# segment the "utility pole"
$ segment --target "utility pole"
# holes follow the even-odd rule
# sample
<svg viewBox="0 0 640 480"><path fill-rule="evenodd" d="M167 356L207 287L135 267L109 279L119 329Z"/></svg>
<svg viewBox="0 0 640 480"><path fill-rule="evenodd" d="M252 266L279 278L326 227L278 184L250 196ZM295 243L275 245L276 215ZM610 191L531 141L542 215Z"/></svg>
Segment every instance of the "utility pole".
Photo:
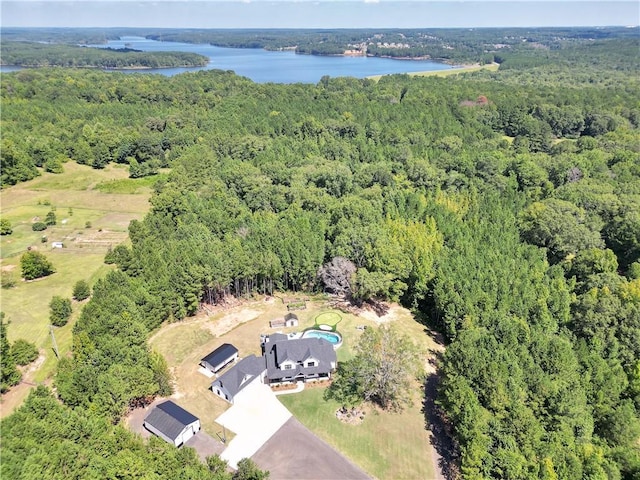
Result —
<svg viewBox="0 0 640 480"><path fill-rule="evenodd" d="M57 344L54 333L54 329L53 325L50 325L50 334L51 336L53 349L58 359L60 358L59 351L57 345Z"/></svg>

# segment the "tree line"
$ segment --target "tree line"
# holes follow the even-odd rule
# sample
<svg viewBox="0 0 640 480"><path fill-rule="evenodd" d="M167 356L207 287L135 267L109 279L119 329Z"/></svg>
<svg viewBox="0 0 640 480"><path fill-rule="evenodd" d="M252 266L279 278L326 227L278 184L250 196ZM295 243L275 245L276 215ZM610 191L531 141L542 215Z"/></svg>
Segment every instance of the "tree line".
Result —
<svg viewBox="0 0 640 480"><path fill-rule="evenodd" d="M3 41L0 47L0 53L3 65L30 67L64 67L87 68L122 69L182 67L205 66L210 59L199 54L183 52L144 52L131 49L93 48L74 45L67 45Z"/></svg>

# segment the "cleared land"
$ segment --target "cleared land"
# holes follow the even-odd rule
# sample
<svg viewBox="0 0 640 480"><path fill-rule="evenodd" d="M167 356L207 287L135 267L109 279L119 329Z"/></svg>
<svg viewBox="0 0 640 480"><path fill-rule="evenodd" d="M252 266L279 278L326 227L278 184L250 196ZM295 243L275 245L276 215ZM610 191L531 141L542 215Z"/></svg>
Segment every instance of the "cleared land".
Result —
<svg viewBox="0 0 640 480"><path fill-rule="evenodd" d="M149 208L150 179L130 180L126 167L111 165L101 171L70 162L64 165L64 174L45 173L36 179L0 191L2 216L12 224L13 234L0 237L0 268L4 281L9 277L15 279L16 287L2 290L2 310L10 323L8 327L8 337L11 342L22 338L37 344L43 358L37 369L30 368L22 380L31 383L45 382L52 376L57 362L49 334L49 302L54 295L71 297L73 286L80 279L87 280L92 285L111 268L102 262L108 249L128 240L127 228L131 219L140 219ZM20 279L20 256L30 247L45 254L55 267L57 273L28 283ZM25 382L2 396L1 416L6 416L22 403L32 386ZM74 314L67 326L54 329L60 354L66 354L71 350L73 324L81 309L81 304L74 303ZM43 220L53 207L58 224L40 232L34 232L31 227L34 222ZM103 193L104 187L113 184L126 185L130 193ZM52 242L63 242L64 249L52 248ZM44 234L47 242L41 242Z"/></svg>
<svg viewBox="0 0 640 480"><path fill-rule="evenodd" d="M420 72L412 72L406 74L410 76L436 76L443 77L482 70L498 71L499 66L496 62L491 64L466 66L458 68L454 68L447 70L428 71ZM373 80L378 80L383 76L381 75L367 77Z"/></svg>
<svg viewBox="0 0 640 480"><path fill-rule="evenodd" d="M222 428L214 420L230 406L207 389L212 380L198 371L199 360L223 343L231 343L239 349L241 357L251 354L260 354L260 334L268 333L300 331L315 324L317 314L332 310L325 300L318 299L307 302L307 309L296 312L300 321L298 327L269 329L269 320L283 317L287 312L286 305L275 297L246 303L225 309L214 309L183 321L163 326L150 340L151 346L165 356L174 376L176 392L174 396L182 406L200 418L205 431L214 437L222 433ZM369 474L378 478L435 478L429 434L425 427L425 420L422 410L421 386L416 381L416 395L412 406L399 413L387 412L369 407L365 420L359 425L347 425L336 419L337 403L323 401L324 387L309 388L302 392L278 397L302 424ZM419 342L425 352L425 362L439 347L405 308L394 306L385 317L379 318L370 311L359 315L339 313L342 318L337 328L343 336L343 346L337 351L340 362L353 356L352 349L362 332L357 326L373 327L383 322L393 322L399 329Z"/></svg>

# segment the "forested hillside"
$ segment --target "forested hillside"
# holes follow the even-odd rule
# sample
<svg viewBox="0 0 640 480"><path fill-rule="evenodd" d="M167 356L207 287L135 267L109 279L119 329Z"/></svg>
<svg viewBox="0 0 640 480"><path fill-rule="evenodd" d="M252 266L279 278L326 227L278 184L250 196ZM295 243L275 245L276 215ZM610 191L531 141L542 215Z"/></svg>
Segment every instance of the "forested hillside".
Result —
<svg viewBox="0 0 640 480"><path fill-rule="evenodd" d="M208 58L198 54L183 52L143 52L130 49L91 48L74 45L58 45L24 42L11 42L3 41L0 47L0 54L2 65L7 65L29 67L50 67L54 66L84 68L127 69L178 67L203 66L207 64Z"/></svg>
<svg viewBox="0 0 640 480"><path fill-rule="evenodd" d="M131 176L153 175L161 167L172 167L168 179L156 183L150 214L130 225L131 246L117 246L105 259L119 268L100 282L74 330L74 357L61 361L55 387L65 406L56 407L50 415L87 415L116 423L130 404L170 389L164 360L148 350L146 335L166 320L177 321L195 312L201 302L217 303L224 295L245 296L277 290L321 291L318 268L338 255L355 263L360 299L397 300L415 309L425 323L443 332L448 345L440 364L439 406L457 445L459 474L464 478L633 479L640 475L640 114L636 41L613 45L585 47L572 57L534 67L517 64L508 70L449 78L383 77L380 81L324 78L318 85L259 85L228 72L208 71L169 77L67 70L18 72L2 76L2 185L13 184L73 161L101 168L109 162L128 163ZM45 460L16 442L15 416L3 423L3 450L25 471ZM35 406L51 401L39 391L17 415L28 418L49 415ZM614 67L604 58L611 54L627 63ZM586 57L601 65L587 71Z"/></svg>

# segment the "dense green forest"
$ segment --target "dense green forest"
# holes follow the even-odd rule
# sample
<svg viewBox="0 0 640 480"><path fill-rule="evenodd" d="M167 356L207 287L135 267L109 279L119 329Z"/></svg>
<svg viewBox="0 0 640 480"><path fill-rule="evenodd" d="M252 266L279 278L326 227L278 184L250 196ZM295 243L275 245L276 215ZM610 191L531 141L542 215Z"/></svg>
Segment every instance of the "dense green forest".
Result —
<svg viewBox="0 0 640 480"><path fill-rule="evenodd" d="M154 40L193 43L206 43L221 47L250 48L261 48L269 50L293 49L300 54L329 55L343 54L347 50L356 50L368 55L402 58L429 58L445 60L451 63L489 63L495 61L499 63L511 57L519 58L524 54L529 60L529 66L546 63L545 53L587 45L604 40L621 39L638 39L638 28L614 27L600 28L586 27L560 28L545 28L405 29L165 29L139 28L29 29L11 28L3 29L3 40L83 44L102 43L125 36L141 36ZM615 53L615 49L607 48L609 53Z"/></svg>
<svg viewBox="0 0 640 480"><path fill-rule="evenodd" d="M91 442L126 434L116 424L129 406L171 389L165 361L147 348L146 337L164 321L177 321L195 312L201 302L215 303L226 295L247 296L279 290L322 291L317 269L335 257L346 257L357 266L356 281L365 288L360 299L397 300L413 308L423 323L442 332L448 345L441 359L438 404L457 447L451 463L462 478L557 479L632 479L640 477L640 98L638 38L594 41L511 64L509 68L448 78L392 76L375 81L325 77L316 85L257 84L228 72L206 71L169 77L70 70L31 70L2 75L2 185L15 184L72 161L103 168L109 161L128 164L132 176L151 175L163 166L172 172L155 185L150 214L129 226L131 245L114 247L105 260L119 267L99 282L75 327L73 357L61 361L55 383L62 406L38 389L19 412L3 422L3 473L26 478L58 475L66 468L30 445L63 437L71 449L93 448ZM146 446L128 437L108 451L121 460L163 475L157 442ZM86 434L75 442L37 422L65 425L67 420L85 426Z"/></svg>
<svg viewBox="0 0 640 480"><path fill-rule="evenodd" d="M50 44L23 42L9 42L3 41L0 45L0 56L3 65L11 65L29 67L47 67L54 66L65 67L121 69L134 68L154 68L202 66L207 64L208 58L198 54L182 52L145 52L129 49L91 48L72 45Z"/></svg>

